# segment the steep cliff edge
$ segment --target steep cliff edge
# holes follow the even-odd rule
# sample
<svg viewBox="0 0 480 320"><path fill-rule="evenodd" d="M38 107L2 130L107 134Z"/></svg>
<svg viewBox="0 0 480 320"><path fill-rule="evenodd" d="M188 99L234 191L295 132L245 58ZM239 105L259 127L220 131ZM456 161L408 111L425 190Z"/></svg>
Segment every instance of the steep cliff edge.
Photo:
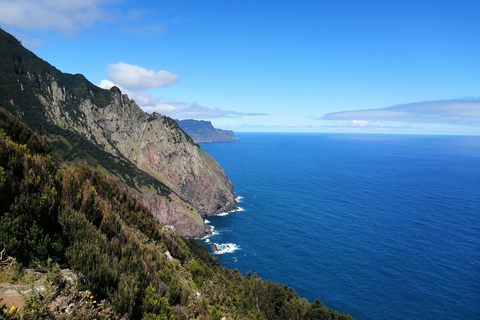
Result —
<svg viewBox="0 0 480 320"><path fill-rule="evenodd" d="M210 121L188 119L186 120L175 120L182 130L194 139L198 143L204 142L208 143L213 142L219 142L236 143L237 138L232 130L226 130L215 128Z"/></svg>
<svg viewBox="0 0 480 320"><path fill-rule="evenodd" d="M328 309L318 299L311 305L286 285L261 280L257 274L244 276L237 270L227 270L197 241L180 237L155 221L149 209L118 184L114 178L86 165L76 166L63 165L59 167L53 162L50 153L54 149L48 140L36 132L0 107L0 319L20 320L41 319L246 319L338 319L351 320L351 318ZM33 265L36 269L23 269Z"/></svg>
<svg viewBox="0 0 480 320"><path fill-rule="evenodd" d="M115 88L111 90L112 96L110 104L103 108L99 108L88 99L80 101L78 112L81 116L76 119L60 106L68 100L63 93L66 90L64 86L60 87L56 81L52 81L47 94L37 96L46 110L48 120L60 127L73 129L89 140L101 146L108 152L115 156L124 156L139 168L160 180L195 208L200 215L211 215L235 209L235 201L232 184L217 163L208 155L188 136L183 133L173 119L157 114L150 115L141 110L135 102Z"/></svg>
<svg viewBox="0 0 480 320"><path fill-rule="evenodd" d="M142 111L135 102L115 87L108 91L95 86L81 75L64 74L26 49L13 37L0 29L0 104L30 126L51 138L56 149L53 153L59 161L73 161L84 160L111 173L132 190L150 209L160 222L175 226L178 233L185 236L202 236L206 230L200 215L211 215L231 210L236 207L232 184L218 164L178 127L174 120L157 114L150 115Z"/></svg>

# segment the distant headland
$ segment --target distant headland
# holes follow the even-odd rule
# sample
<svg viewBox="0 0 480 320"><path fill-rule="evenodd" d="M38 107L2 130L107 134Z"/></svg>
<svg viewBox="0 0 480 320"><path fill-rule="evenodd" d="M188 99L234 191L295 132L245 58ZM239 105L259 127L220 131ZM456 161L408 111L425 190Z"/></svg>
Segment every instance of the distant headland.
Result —
<svg viewBox="0 0 480 320"><path fill-rule="evenodd" d="M210 121L188 119L186 120L175 120L182 130L195 140L194 141L198 143L205 142L211 143L213 142L217 142L236 143L237 138L232 130L224 130L215 128Z"/></svg>

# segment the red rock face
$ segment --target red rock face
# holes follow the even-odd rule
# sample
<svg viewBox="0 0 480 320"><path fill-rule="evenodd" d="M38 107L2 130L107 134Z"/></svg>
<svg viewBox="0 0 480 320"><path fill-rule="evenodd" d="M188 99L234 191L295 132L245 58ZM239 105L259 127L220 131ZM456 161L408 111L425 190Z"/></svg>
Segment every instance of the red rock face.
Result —
<svg viewBox="0 0 480 320"><path fill-rule="evenodd" d="M12 112L24 120L31 127L56 137L67 148L74 148L78 143L75 136L79 135L91 143L90 148L98 146L98 150L89 150L85 146L74 160L86 160L79 157L86 157L93 163L98 164L122 181L127 181L131 191L142 197L160 222L175 225L177 232L186 235L197 235L205 230L200 215L209 215L231 210L235 208L235 199L232 185L218 164L210 157L188 136L181 130L173 119L154 114L150 115L141 110L137 104L116 87L106 90L97 87L80 74L73 75L62 73L13 41L6 41L2 49L24 59L4 59L3 64L13 63L5 69L4 80L8 81L12 86L0 86L3 100ZM135 170L128 161L169 187L167 188L154 181L155 186L143 184L139 179L130 179L128 170ZM113 156L105 163L98 158L105 157L104 151ZM120 172L113 167L116 163L122 163ZM144 180L154 180L149 177L143 177ZM60 159L65 155L59 152Z"/></svg>
<svg viewBox="0 0 480 320"><path fill-rule="evenodd" d="M216 214L236 209L235 197L232 184L216 161L208 155L189 137L181 130L174 120L156 114L150 115L142 111L134 101L129 99L127 95L115 92L111 103L104 108L93 108L91 100L84 100L79 106L80 117L72 117L58 108L62 99L59 95L50 100L46 98L40 99L51 122L77 132L115 156L122 156L128 159L139 168L167 185L173 192L171 198L176 200L170 201L164 198L155 199L153 194L144 194L140 197L155 215L160 222L175 226L177 233L187 236L198 236L205 233L205 226L196 213L202 216ZM51 92L65 92L64 88L59 88L53 81ZM189 204L193 209L187 208Z"/></svg>
<svg viewBox="0 0 480 320"><path fill-rule="evenodd" d="M195 237L197 238L205 236L209 231L208 227L204 224L202 219L196 219L192 218L193 212L174 193L170 195L173 201L169 202L164 198L157 195L146 192L139 196L139 200L149 207L152 213L157 220L167 225L175 226L175 232L181 236Z"/></svg>

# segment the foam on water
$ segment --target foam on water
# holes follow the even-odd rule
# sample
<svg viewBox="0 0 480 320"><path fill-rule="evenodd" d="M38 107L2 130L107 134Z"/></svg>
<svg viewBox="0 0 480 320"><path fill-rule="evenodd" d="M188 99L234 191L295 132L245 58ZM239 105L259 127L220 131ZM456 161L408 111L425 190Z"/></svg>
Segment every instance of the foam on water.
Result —
<svg viewBox="0 0 480 320"><path fill-rule="evenodd" d="M303 298L313 301L318 298L328 307L347 313L358 319L480 319L480 263L480 197L480 137L437 137L385 135L285 134L240 133L242 139L235 144L214 144L202 146L222 167L235 186L235 191L243 194L241 214L232 214L227 217L208 217L221 233L210 236L210 243L201 242L212 252L211 243L229 244L216 254L221 264L244 273L252 269L263 279L289 284ZM233 244L242 249L240 254L225 254L234 249Z"/></svg>
<svg viewBox="0 0 480 320"><path fill-rule="evenodd" d="M230 214L231 213L244 211L244 209L240 207L237 207L237 209L226 212L220 213L215 216L226 216Z"/></svg>
<svg viewBox="0 0 480 320"><path fill-rule="evenodd" d="M209 237L210 238L212 236L219 235L219 232L215 231L214 230L215 227L211 225L206 226L209 227L211 232L211 234L208 234L201 238L197 238L197 239L201 239L205 241L203 242L209 243L210 241ZM205 223L210 223L210 221L206 220L205 219Z"/></svg>
<svg viewBox="0 0 480 320"><path fill-rule="evenodd" d="M215 254L219 254L232 253L237 250L239 250L239 248L236 244L232 243L228 243L222 244L212 243L213 246L215 246L215 248L213 252Z"/></svg>

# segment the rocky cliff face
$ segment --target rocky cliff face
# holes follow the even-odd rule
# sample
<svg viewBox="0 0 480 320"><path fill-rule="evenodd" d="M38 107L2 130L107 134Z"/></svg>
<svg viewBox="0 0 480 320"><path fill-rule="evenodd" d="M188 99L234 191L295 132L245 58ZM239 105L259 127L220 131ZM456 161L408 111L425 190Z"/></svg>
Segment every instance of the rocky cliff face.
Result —
<svg viewBox="0 0 480 320"><path fill-rule="evenodd" d="M80 101L77 117L73 117L61 107L68 100L65 96L66 88L58 86L57 81L52 81L46 94L37 96L45 108L48 120L63 128L74 130L90 140L101 146L110 153L116 156L124 156L142 170L159 179L195 208L201 216L210 215L232 210L236 207L232 184L217 163L186 135L179 128L173 119L156 114L150 115L142 111L135 102L122 93L116 88L112 89L112 99L110 104L103 108L99 108L88 99Z"/></svg>
<svg viewBox="0 0 480 320"><path fill-rule="evenodd" d="M178 126L174 120L158 114L149 115L141 110L135 102L122 93L115 87L110 90L101 89L93 85L81 75L72 75L62 73L21 46L18 41L0 29L0 101L4 107L30 126L47 134L54 139L65 140L66 149L71 149L79 145L78 138L85 140L83 151L88 157L97 159L98 163L105 163L105 157L111 159L110 163L123 165L124 174L117 177L129 186L150 209L160 222L176 226L177 233L187 236L202 236L205 232L205 226L199 215L210 215L232 210L236 207L232 184L218 164L208 155L187 135ZM149 176L138 175L135 179L130 179L129 175L136 175L134 170L127 170L131 164L146 172ZM154 187L144 181L154 178L167 186ZM104 169L112 173L118 173L108 166L103 164ZM65 136L66 132L71 134L74 138Z"/></svg>

